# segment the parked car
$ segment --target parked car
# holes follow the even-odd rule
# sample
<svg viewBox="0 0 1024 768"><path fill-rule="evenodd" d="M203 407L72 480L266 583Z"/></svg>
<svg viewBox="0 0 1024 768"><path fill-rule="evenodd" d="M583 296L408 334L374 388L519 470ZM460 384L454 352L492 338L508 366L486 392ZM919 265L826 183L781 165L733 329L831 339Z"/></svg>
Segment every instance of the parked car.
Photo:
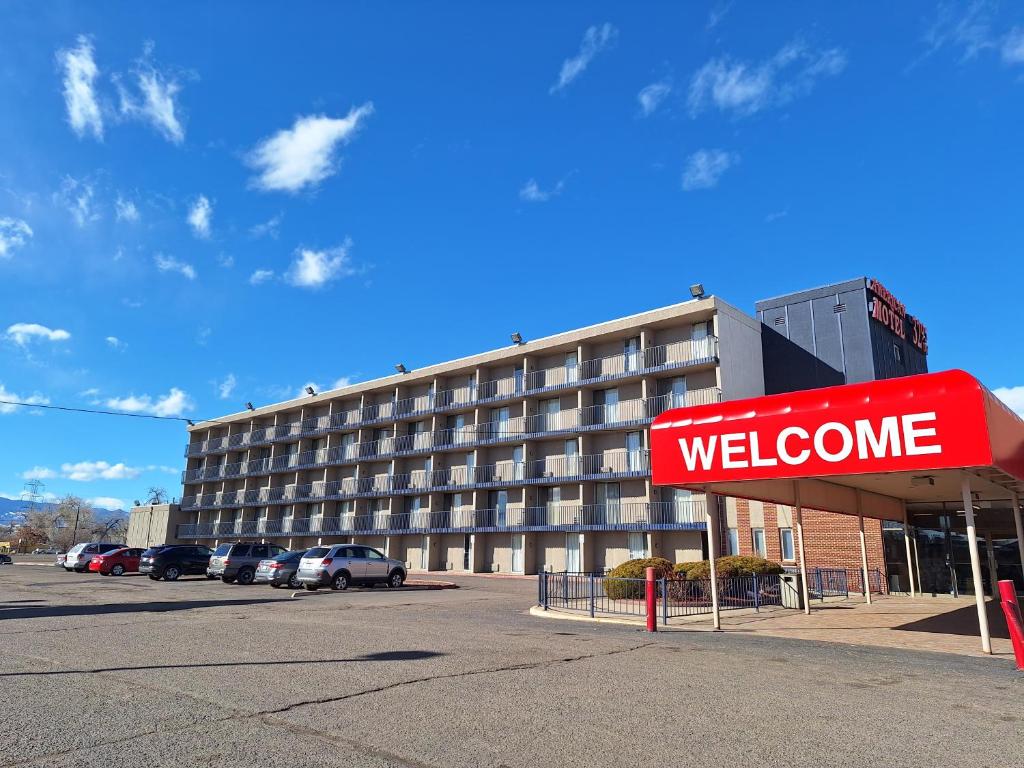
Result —
<svg viewBox="0 0 1024 768"><path fill-rule="evenodd" d="M54 566L62 569L65 567L66 553L58 553L56 557L54 562Z"/></svg>
<svg viewBox="0 0 1024 768"><path fill-rule="evenodd" d="M73 570L80 573L85 572L92 557L98 554L104 554L115 549L122 548L123 544L100 542L91 542L89 543L80 543L73 546L68 550L63 563L65 569L69 571Z"/></svg>
<svg viewBox="0 0 1024 768"><path fill-rule="evenodd" d="M131 548L123 547L104 554L94 556L89 562L88 571L97 572L103 575L109 575L120 576L128 572L139 572L139 561L143 551L141 548Z"/></svg>
<svg viewBox="0 0 1024 768"><path fill-rule="evenodd" d="M315 547L307 551L300 560L297 577L306 590L315 590L322 586L328 586L336 590L345 590L350 585L384 583L393 588L401 587L407 576L403 562L387 558L379 551L370 547L351 544L337 544L339 545Z"/></svg>
<svg viewBox="0 0 1024 768"><path fill-rule="evenodd" d="M269 583L272 587L279 588L286 585L293 589L298 589L302 586L298 580L297 573L300 561L307 550L285 551L272 558L259 561L255 574L255 583Z"/></svg>
<svg viewBox="0 0 1024 768"><path fill-rule="evenodd" d="M212 552L208 547L192 545L158 545L145 550L140 557L139 570L155 580L162 578L168 581L176 581L181 575L196 574L205 574Z"/></svg>
<svg viewBox="0 0 1024 768"><path fill-rule="evenodd" d="M278 545L247 542L228 542L219 545L210 558L206 573L208 578L219 578L226 583L238 582L243 585L248 585L253 583L257 567L262 560L274 557L287 551Z"/></svg>
<svg viewBox="0 0 1024 768"><path fill-rule="evenodd" d="M32 555L47 555L51 554L53 555L62 554L61 550L56 547L48 547L44 548L37 548L32 551Z"/></svg>
<svg viewBox="0 0 1024 768"><path fill-rule="evenodd" d="M0 565L7 564L13 564L13 561L10 555L5 553L0 553Z"/></svg>

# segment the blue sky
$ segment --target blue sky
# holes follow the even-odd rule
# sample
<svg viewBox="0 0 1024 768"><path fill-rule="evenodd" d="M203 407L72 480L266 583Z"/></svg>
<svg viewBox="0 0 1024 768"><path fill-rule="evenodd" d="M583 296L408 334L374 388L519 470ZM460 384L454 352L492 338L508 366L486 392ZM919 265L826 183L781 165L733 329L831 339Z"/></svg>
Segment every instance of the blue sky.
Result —
<svg viewBox="0 0 1024 768"><path fill-rule="evenodd" d="M694 281L749 312L758 299L859 275L877 276L929 326L931 369L969 369L1024 408L1024 381L1015 333L1021 261L1021 128L1024 115L1024 9L1017 5L904 3L867 12L855 4L383 3L8 3L0 40L0 396L33 401L200 419L294 396L304 385L356 381L504 345L513 329L530 338L684 300ZM0 495L18 496L27 477L43 477L48 494L75 493L106 504L138 498L153 483L178 494L186 433L180 423L0 407Z"/></svg>

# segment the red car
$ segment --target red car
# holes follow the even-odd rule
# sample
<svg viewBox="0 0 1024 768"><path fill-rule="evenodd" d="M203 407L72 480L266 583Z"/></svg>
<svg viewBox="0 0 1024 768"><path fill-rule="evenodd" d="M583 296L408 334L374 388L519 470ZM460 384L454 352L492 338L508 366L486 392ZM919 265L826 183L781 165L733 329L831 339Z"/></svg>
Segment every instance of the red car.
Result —
<svg viewBox="0 0 1024 768"><path fill-rule="evenodd" d="M129 572L138 572L140 559L143 549L139 548L128 548L124 547L99 555L94 556L89 563L88 568L89 572L98 572L102 575L112 575L119 576Z"/></svg>

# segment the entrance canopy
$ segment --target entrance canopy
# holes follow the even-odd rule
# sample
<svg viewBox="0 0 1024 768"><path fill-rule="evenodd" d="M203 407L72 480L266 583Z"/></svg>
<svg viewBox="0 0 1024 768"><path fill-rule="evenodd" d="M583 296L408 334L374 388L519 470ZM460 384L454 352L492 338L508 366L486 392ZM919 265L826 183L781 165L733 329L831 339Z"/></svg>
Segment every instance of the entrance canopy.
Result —
<svg viewBox="0 0 1024 768"><path fill-rule="evenodd" d="M653 484L706 491L730 496L903 522L906 504L960 500L964 477L969 476L971 495L979 507L994 500L1014 499L1024 488L1024 422L973 377L960 370L940 372L670 410L655 419L651 428Z"/></svg>

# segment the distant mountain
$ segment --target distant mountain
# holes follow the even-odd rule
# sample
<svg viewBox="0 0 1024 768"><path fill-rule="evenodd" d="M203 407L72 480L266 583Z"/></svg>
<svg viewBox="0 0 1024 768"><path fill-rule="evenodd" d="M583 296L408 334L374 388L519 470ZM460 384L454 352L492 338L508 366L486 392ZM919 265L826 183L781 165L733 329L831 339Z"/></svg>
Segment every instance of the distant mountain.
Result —
<svg viewBox="0 0 1024 768"><path fill-rule="evenodd" d="M12 499L0 496L0 524L5 524L18 517L26 509L27 504L24 500L18 499ZM99 517L104 518L116 515L123 515L128 513L123 510L111 510L97 507L93 507ZM58 505L52 502L40 502L37 507L48 511L52 511L56 509Z"/></svg>

